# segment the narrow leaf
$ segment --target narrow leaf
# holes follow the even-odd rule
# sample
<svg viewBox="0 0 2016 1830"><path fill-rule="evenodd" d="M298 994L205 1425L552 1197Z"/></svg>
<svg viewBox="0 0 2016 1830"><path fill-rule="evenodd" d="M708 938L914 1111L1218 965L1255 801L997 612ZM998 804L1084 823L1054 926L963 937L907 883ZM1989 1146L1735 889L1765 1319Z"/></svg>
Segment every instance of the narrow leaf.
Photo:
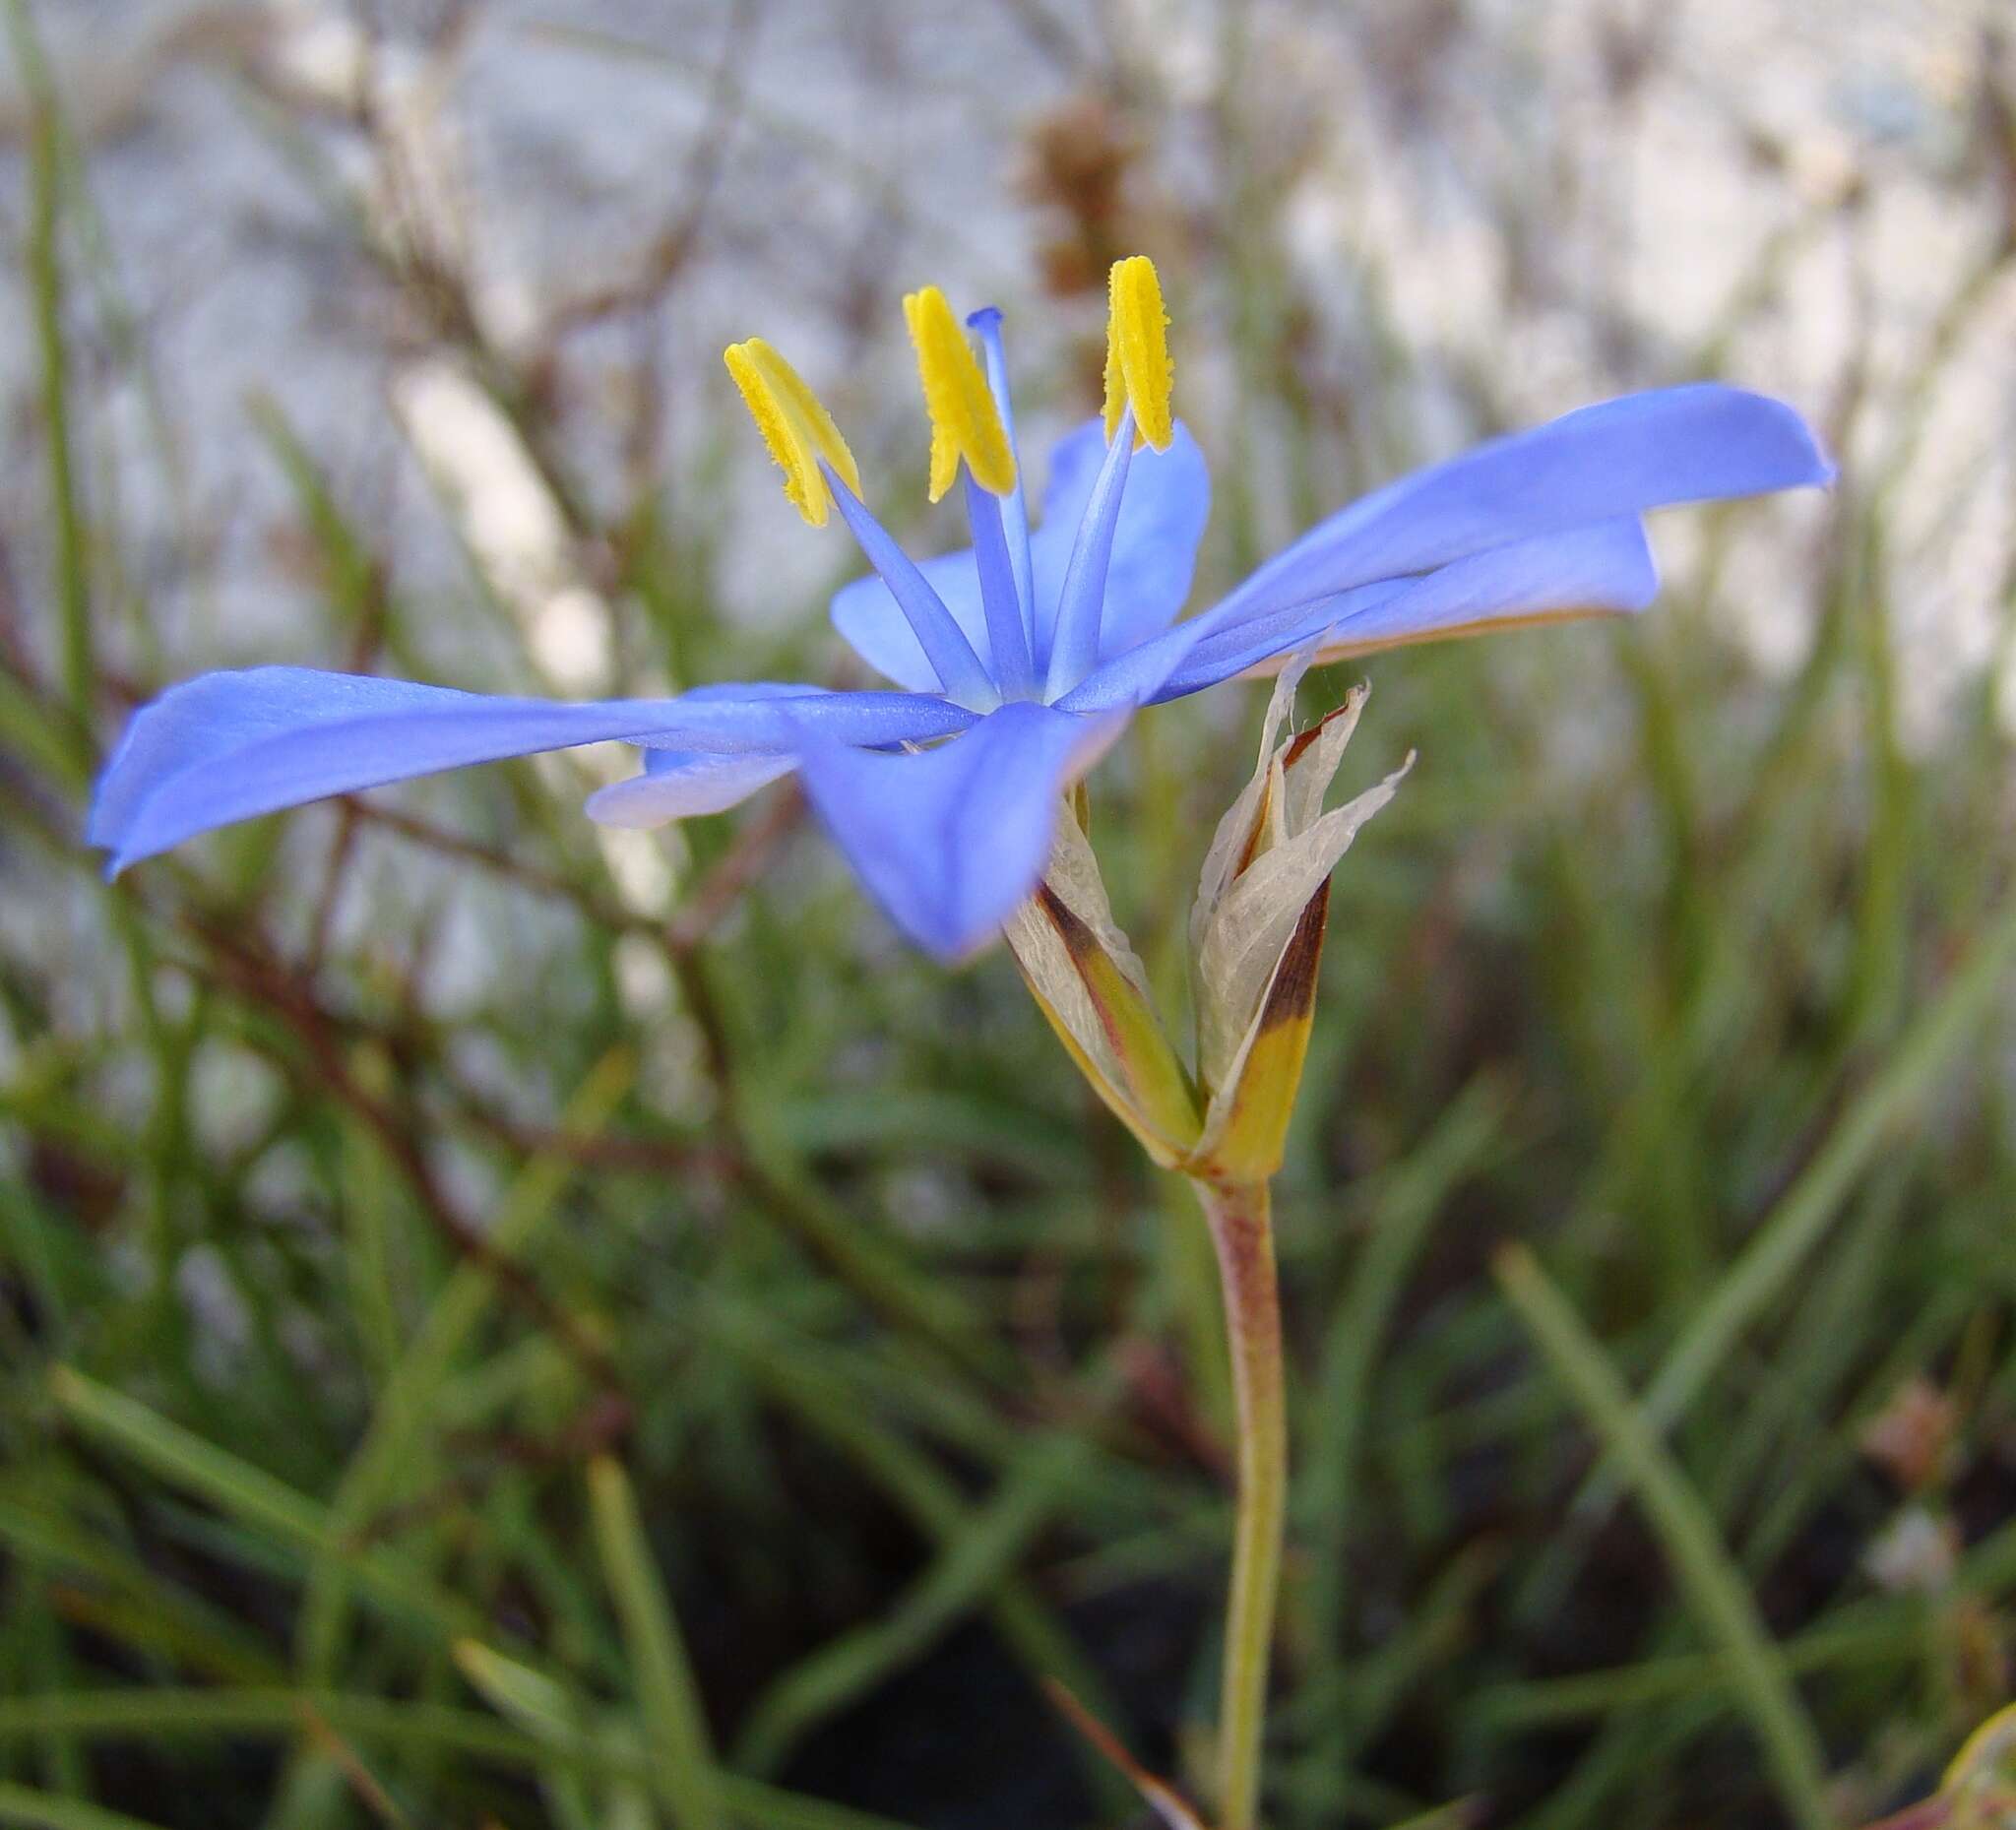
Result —
<svg viewBox="0 0 2016 1830"><path fill-rule="evenodd" d="M633 1490L620 1465L605 1456L590 1464L589 1483L596 1533L605 1574L629 1653L653 1755L654 1788L678 1830L723 1830L724 1823L710 1735L696 1682L637 1512Z"/></svg>
<svg viewBox="0 0 2016 1830"><path fill-rule="evenodd" d="M1668 1453L1600 1348L1525 1247L1515 1246L1502 1251L1494 1267L1501 1287L1560 1379L1624 1471L1672 1565L1676 1581L1705 1633L1722 1647L1739 1678L1739 1696L1763 1748L1790 1816L1806 1830L1830 1830L1836 1820L1827 1800L1823 1750L1742 1578L1722 1543L1707 1509Z"/></svg>

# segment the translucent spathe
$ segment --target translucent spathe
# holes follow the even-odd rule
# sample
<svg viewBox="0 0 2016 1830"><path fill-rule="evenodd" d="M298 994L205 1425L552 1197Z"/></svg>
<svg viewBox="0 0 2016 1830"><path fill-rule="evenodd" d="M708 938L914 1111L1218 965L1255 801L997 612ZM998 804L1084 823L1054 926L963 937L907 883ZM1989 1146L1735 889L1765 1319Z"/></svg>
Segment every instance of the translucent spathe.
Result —
<svg viewBox="0 0 2016 1830"><path fill-rule="evenodd" d="M1389 803L1415 759L1411 756L1377 785L1329 812L1325 800L1366 698L1361 686L1339 709L1306 732L1285 738L1296 689L1314 651L1298 656L1285 668L1270 700L1254 775L1218 827L1204 864L1189 923L1198 1025L1198 1083L1207 1104L1192 1161L1208 1172L1239 1180L1265 1178L1277 1170L1310 1031L1317 969L1320 965L1331 873L1367 820Z"/></svg>
<svg viewBox="0 0 2016 1830"><path fill-rule="evenodd" d="M1166 1167L1180 1167L1196 1142L1201 1120L1194 1085L1171 1043L1155 1007L1142 964L1115 921L1098 861L1068 804L1058 812L1050 853L1037 896L1022 900L1009 917L1004 937L1040 1010L1101 1099L1129 1128L1154 1162Z"/></svg>

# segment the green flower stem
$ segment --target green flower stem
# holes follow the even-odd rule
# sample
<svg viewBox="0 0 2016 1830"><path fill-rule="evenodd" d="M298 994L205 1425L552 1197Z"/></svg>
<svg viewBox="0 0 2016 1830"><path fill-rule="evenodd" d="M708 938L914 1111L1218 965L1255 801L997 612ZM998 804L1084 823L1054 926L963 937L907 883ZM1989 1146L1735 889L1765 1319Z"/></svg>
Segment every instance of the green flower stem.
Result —
<svg viewBox="0 0 2016 1830"><path fill-rule="evenodd" d="M1224 1293L1237 1420L1237 1511L1232 1569L1228 1602L1222 1687L1219 1775L1221 1830L1256 1830L1268 1683L1283 1550L1288 1464L1281 1321L1268 1182L1264 1180L1235 1182L1195 1180L1218 1256Z"/></svg>

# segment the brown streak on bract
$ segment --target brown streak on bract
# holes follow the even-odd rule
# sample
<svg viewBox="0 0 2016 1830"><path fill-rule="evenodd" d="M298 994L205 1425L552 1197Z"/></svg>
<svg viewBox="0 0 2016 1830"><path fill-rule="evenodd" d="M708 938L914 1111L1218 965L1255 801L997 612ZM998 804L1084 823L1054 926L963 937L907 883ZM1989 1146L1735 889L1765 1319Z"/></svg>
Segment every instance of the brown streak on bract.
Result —
<svg viewBox="0 0 2016 1830"><path fill-rule="evenodd" d="M1263 1033L1291 1022L1306 1020L1313 1009L1326 927L1330 885L1327 879L1305 906L1277 970L1262 1016L1261 1029Z"/></svg>
<svg viewBox="0 0 2016 1830"><path fill-rule="evenodd" d="M1097 938L1088 924L1071 910L1046 882L1039 885L1036 900L1055 930L1075 963L1094 956L1099 950Z"/></svg>
<svg viewBox="0 0 2016 1830"><path fill-rule="evenodd" d="M1284 770L1292 768L1314 741L1328 722L1328 718L1295 735L1290 742L1282 759Z"/></svg>
<svg viewBox="0 0 2016 1830"><path fill-rule="evenodd" d="M1087 972L1088 962L1104 959L1103 950L1092 928L1056 895L1047 882L1039 885L1037 903L1051 923L1091 996L1095 1016L1130 1093L1132 1080L1121 1031L1106 1002L1092 984Z"/></svg>
<svg viewBox="0 0 2016 1830"><path fill-rule="evenodd" d="M1261 837L1267 830L1271 816L1278 776L1271 762L1267 766L1265 789L1256 808L1237 862L1229 876L1234 880L1245 873L1256 859Z"/></svg>
<svg viewBox="0 0 2016 1830"><path fill-rule="evenodd" d="M1291 739L1282 759L1284 771L1292 768L1327 727L1329 724L1353 711L1361 698L1363 689L1359 689L1347 698L1346 702L1327 714L1313 725Z"/></svg>

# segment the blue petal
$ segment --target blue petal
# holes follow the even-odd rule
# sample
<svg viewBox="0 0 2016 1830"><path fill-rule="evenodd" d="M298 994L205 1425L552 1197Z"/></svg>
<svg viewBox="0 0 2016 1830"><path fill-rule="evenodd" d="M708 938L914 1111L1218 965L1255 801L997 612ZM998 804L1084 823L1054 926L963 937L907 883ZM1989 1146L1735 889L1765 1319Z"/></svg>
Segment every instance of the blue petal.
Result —
<svg viewBox="0 0 2016 1830"><path fill-rule="evenodd" d="M1038 884L1045 864L1062 789L1115 733L1120 719L1084 719L1028 702L1013 702L989 714L962 737L921 753L886 754L813 741L802 756L805 793L862 882L900 929L926 950L950 961L963 957L990 936Z"/></svg>
<svg viewBox="0 0 2016 1830"><path fill-rule="evenodd" d="M1317 661L1336 661L1405 644L1485 633L1496 629L1596 615L1635 612L1650 603L1659 589L1657 569L1640 521L1627 518L1493 548L1453 562L1419 579L1383 581L1250 620L1199 641L1151 696L1165 702L1318 644Z"/></svg>
<svg viewBox="0 0 2016 1830"><path fill-rule="evenodd" d="M1629 396L1580 410L1536 429L1493 440L1450 462L1422 470L1361 499L1321 523L1258 570L1207 615L1215 627L1382 579L1424 572L1491 546L1668 506L1830 482L1835 473L1803 419L1783 402L1718 384L1700 384Z"/></svg>
<svg viewBox="0 0 2016 1830"><path fill-rule="evenodd" d="M459 766L608 739L722 753L786 753L813 732L845 744L926 740L965 728L974 717L936 697L883 693L834 694L809 686L715 687L668 699L566 704L479 695L414 683L285 666L208 674L176 686L135 714L97 785L88 830L89 841L111 852L114 871L211 828L312 800Z"/></svg>
<svg viewBox="0 0 2016 1830"><path fill-rule="evenodd" d="M657 749L647 750L642 774L598 789L584 805L588 816L603 824L635 829L649 828L693 816L724 811L799 767L796 755L789 753L727 754Z"/></svg>
<svg viewBox="0 0 2016 1830"><path fill-rule="evenodd" d="M1101 653L1108 659L1168 625L1187 597L1209 507L1209 470L1193 436L1179 423L1168 451L1135 453L1110 561ZM1053 448L1040 527L1031 537L1040 673L1071 547L1104 451L1102 428L1096 418L1075 429ZM833 599L832 616L837 629L870 666L913 691L936 691L938 682L910 627L881 580L871 575L844 587ZM969 547L921 562L919 568L983 661L992 665L975 553Z"/></svg>

